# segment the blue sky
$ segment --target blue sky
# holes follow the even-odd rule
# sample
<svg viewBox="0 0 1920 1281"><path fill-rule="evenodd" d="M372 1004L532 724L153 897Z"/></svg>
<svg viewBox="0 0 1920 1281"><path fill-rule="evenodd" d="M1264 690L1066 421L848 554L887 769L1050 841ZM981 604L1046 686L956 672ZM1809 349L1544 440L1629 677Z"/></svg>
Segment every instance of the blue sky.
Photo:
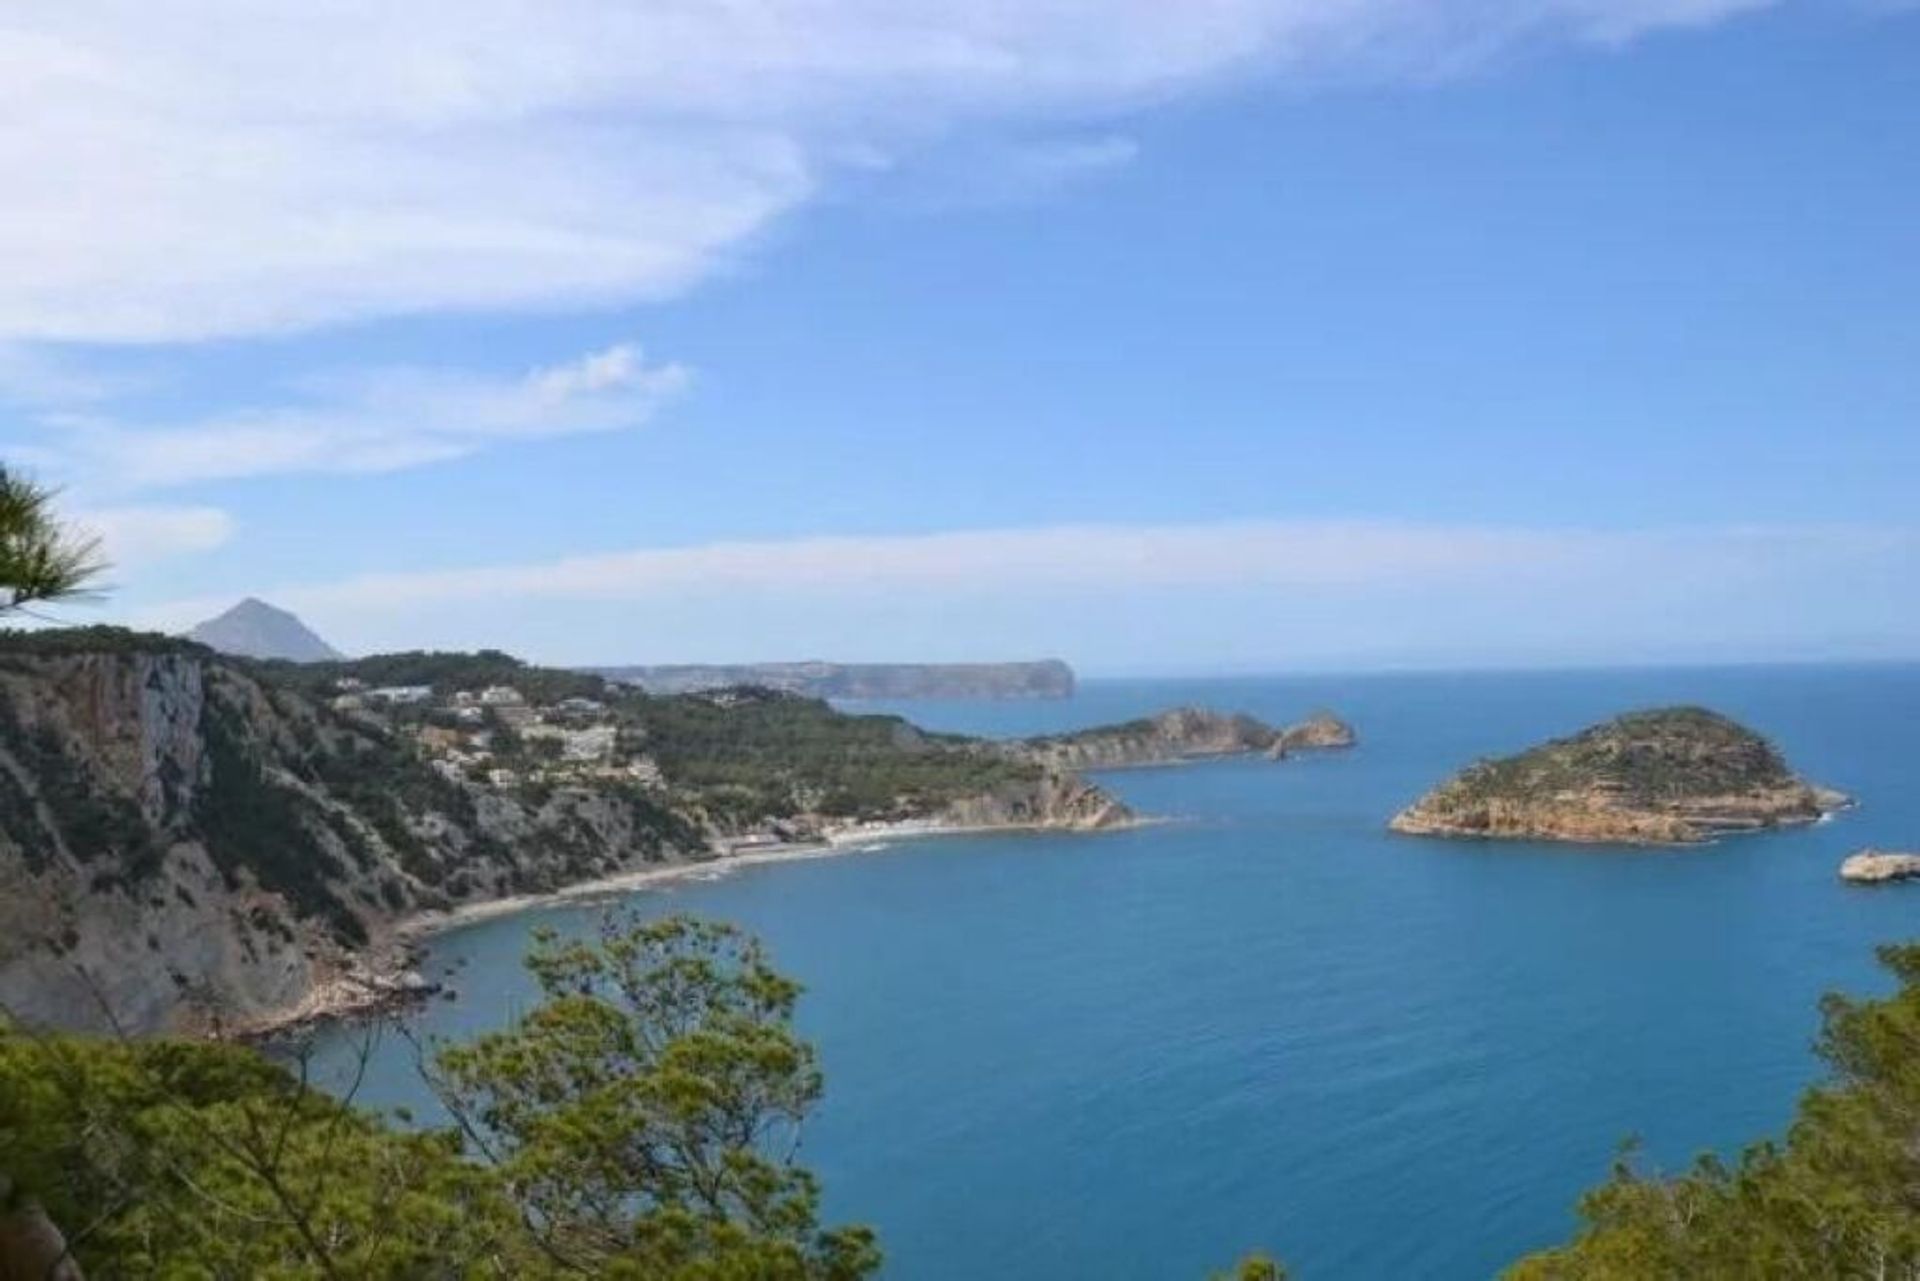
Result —
<svg viewBox="0 0 1920 1281"><path fill-rule="evenodd" d="M1093 672L1919 657L1920 305L1920 9L1710 0L1315 0L688 3L670 23L585 1L549 6L328 6L280 21L188 4L198 23L89 3L50 6L1 36L0 164L35 177L0 234L0 454L66 486L75 515L106 533L118 563L108 603L70 616L177 628L250 593L293 607L344 649L499 646L551 661L1066 657Z"/></svg>

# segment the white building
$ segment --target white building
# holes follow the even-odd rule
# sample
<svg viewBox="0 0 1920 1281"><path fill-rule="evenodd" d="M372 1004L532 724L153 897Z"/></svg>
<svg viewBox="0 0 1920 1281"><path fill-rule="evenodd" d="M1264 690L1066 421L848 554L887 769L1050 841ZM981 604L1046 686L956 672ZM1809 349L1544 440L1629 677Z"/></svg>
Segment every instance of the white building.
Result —
<svg viewBox="0 0 1920 1281"><path fill-rule="evenodd" d="M403 705L424 703L432 697L433 691L431 685L382 686L366 691L364 697L369 701L386 703L392 705Z"/></svg>

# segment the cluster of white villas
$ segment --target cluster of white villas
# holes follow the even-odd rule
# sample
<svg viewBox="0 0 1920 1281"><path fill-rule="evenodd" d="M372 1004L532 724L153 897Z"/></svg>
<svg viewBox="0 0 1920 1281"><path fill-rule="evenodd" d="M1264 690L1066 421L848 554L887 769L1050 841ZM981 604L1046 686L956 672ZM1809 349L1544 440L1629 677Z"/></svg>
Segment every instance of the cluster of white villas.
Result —
<svg viewBox="0 0 1920 1281"><path fill-rule="evenodd" d="M656 787L663 782L657 764L645 755L616 763L620 734L602 702L586 697L568 697L548 706L536 707L515 686L495 685L479 690L457 690L434 708L451 724L424 723L415 729L417 739L431 754L430 765L449 779L483 777L495 787L510 787L526 780L522 771L495 765L490 721L508 728L523 741L550 742L558 745L557 762L531 772L532 778L559 779L584 776L625 779ZM436 695L432 685L369 686L353 677L337 680L331 706L344 712L436 705Z"/></svg>

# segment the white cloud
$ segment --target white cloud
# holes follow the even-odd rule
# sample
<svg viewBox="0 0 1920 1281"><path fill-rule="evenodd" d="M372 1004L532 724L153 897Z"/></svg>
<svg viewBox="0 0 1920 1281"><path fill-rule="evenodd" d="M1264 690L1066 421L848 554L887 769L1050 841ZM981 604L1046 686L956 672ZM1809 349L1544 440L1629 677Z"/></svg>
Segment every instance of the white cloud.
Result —
<svg viewBox="0 0 1920 1281"><path fill-rule="evenodd" d="M127 490L291 472L377 472L463 456L498 443L634 427L687 386L691 372L682 364L649 364L636 345L624 344L511 379L423 368L379 369L310 384L290 406L236 411L189 422L143 423L96 415L67 414L50 421L51 443L41 449L67 474L84 476L94 490Z"/></svg>
<svg viewBox="0 0 1920 1281"><path fill-rule="evenodd" d="M631 0L329 0L301 5L200 0L14 0L0 25L0 171L9 177L0 217L0 339L175 340L280 331L425 310L564 306L668 296L721 267L846 164L872 165L973 124L1076 130L1136 103L1240 77L1415 76L1446 74L1519 40L1624 41L1650 29L1706 23L1770 0L791 0L636 3ZM1122 153L1109 143L1078 160L1110 163Z"/></svg>
<svg viewBox="0 0 1920 1281"><path fill-rule="evenodd" d="M231 516L220 509L202 506L129 506L76 512L70 522L79 529L99 537L103 552L114 569L148 564L171 557L199 553L219 548L231 539L235 526Z"/></svg>

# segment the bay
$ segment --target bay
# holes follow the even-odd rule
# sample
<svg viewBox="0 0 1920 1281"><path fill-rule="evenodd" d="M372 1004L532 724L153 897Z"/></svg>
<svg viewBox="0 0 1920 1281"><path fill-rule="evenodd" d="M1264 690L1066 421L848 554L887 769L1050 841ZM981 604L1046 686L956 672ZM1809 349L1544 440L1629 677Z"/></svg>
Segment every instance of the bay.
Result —
<svg viewBox="0 0 1920 1281"><path fill-rule="evenodd" d="M825 1182L827 1216L876 1226L894 1278L1200 1278L1255 1246L1271 1249L1303 1277L1480 1277L1568 1232L1578 1191L1602 1178L1619 1141L1637 1134L1649 1161L1669 1168L1778 1130L1818 1066L1810 1050L1823 990L1884 991L1872 947L1916 933L1920 886L1854 889L1834 877L1840 858L1860 845L1920 846L1920 666L1885 665L1084 682L1075 699L1042 703L910 703L888 708L931 728L1014 735L1108 722L1188 703L1286 721L1325 705L1354 721L1362 742L1352 753L1116 771L1100 778L1138 810L1170 821L1119 833L946 836L668 885L629 898L642 913L686 911L737 922L766 938L779 965L808 985L800 1022L821 1049L829 1093L802 1152ZM1679 702L1710 705L1774 737L1801 773L1859 797L1859 807L1821 825L1680 851L1427 841L1388 834L1385 819L1425 788L1477 756L1514 750L1626 709ZM531 996L518 962L533 926L589 931L603 907L571 903L477 924L435 939L428 967L458 992L415 1018L424 1036L459 1037L502 1023ZM388 1035L374 1047L360 1101L434 1115L405 1042ZM336 1030L318 1046L323 1079L341 1081L355 1035Z"/></svg>

